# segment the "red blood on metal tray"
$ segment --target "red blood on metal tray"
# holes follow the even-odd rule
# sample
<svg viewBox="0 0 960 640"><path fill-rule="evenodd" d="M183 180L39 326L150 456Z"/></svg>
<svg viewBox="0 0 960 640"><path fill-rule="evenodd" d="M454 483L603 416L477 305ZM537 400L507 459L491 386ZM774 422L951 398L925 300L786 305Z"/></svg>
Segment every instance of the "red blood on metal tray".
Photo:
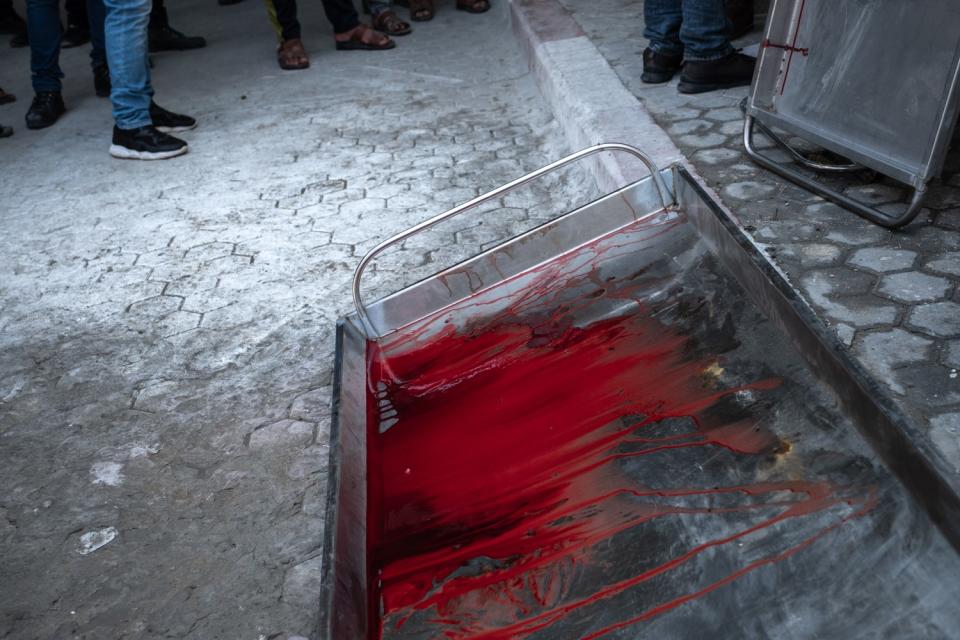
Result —
<svg viewBox="0 0 960 640"><path fill-rule="evenodd" d="M837 486L799 474L776 475L776 479L726 485L688 479L698 460L723 454L737 461L774 457L784 444L757 419L715 410L735 393L775 394L779 379L758 379L747 385L723 386L717 355L705 354L692 338L643 307L644 287L660 287L654 276L602 277L605 261L645 244L676 222L658 219L638 222L634 233L602 238L535 269L524 286L465 301L460 307L368 344L368 517L367 532L373 638L508 639L532 636L566 638L596 638L655 617L802 550L840 525L869 511L876 501L873 487ZM720 572L671 591L660 589L673 572L782 526L794 526L790 541L746 557L730 552ZM637 532L698 519L728 519L713 537L689 536L689 544L654 550L635 546ZM636 464L660 468L666 456L691 455L684 475L644 474L658 480L639 483ZM601 297L633 308L598 320L582 321ZM645 587L642 607L612 601Z"/></svg>

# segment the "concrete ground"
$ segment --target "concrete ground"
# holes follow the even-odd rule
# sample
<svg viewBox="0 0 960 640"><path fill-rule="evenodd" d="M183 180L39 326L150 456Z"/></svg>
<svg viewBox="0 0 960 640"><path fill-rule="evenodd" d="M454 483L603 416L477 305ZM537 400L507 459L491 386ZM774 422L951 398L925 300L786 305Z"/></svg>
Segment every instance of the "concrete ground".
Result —
<svg viewBox="0 0 960 640"><path fill-rule="evenodd" d="M184 135L192 149L186 157L159 163L118 162L107 155L111 122L108 101L94 98L84 49L64 51L66 116L52 128L26 131L22 120L30 99L27 51L0 47L0 86L20 96L19 102L0 108L0 120L18 131L0 144L0 505L0 638L193 638L229 640L308 637L317 615L335 319L351 310L350 279L358 258L377 241L566 153L562 136L534 84L511 33L505 6L482 16L465 15L443 1L436 21L420 25L391 52L335 52L318 3L302 3L306 43L314 55L308 72L279 72L274 59L275 43L261 2L231 6L171 0L169 8L175 27L209 38L204 51L156 54L154 74L158 103L197 116L200 127ZM454 261L590 195L586 175L570 174L509 198L505 209L467 217L386 257L370 275L369 297Z"/></svg>
<svg viewBox="0 0 960 640"><path fill-rule="evenodd" d="M940 467L960 481L960 216L960 148L949 153L942 179L934 183L920 217L904 230L892 232L873 225L752 164L743 151L740 103L748 88L690 96L677 93L676 81L658 86L642 84L643 0L559 0L608 62L626 88L636 96L694 166L780 266L816 310L854 354L886 387L902 408L925 429L942 456ZM904 192L893 183L849 178L837 185L859 198L895 209ZM754 32L736 43L742 46L760 41L764 16L760 15Z"/></svg>
<svg viewBox="0 0 960 640"><path fill-rule="evenodd" d="M107 156L111 123L107 101L94 98L84 49L64 51L66 117L50 130L27 132L22 119L30 98L27 51L0 47L0 85L21 99L0 109L0 122L18 130L0 144L0 455L0 638L293 638L310 636L317 608L334 321L351 310L351 272L362 254L380 239L566 153L616 114L613 132L648 117L613 95L566 90L597 75L580 41L548 42L541 51L569 69L543 100L543 69L532 75L510 28L505 0L485 16L467 16L441 0L439 16L386 53L336 53L317 3L300 3L313 66L306 72L280 72L275 65L273 36L260 2L231 6L170 0L174 27L209 38L204 51L156 54L154 74L158 103L199 117L189 156L163 163L122 162ZM878 376L956 469L960 462L960 154L953 153L923 215L904 232L888 233L757 168L741 153L739 101L746 89L694 96L640 83L642 40L641 0L561 0L619 78L673 140L618 133L609 139L656 147L668 158L679 147L861 361ZM367 295L372 298L590 197L590 177L571 172L406 244L371 268ZM899 195L889 184L856 183L847 187L881 203ZM558 100L572 101L561 126L551 116ZM602 107L579 110L573 100L586 96ZM515 7L537 8L544 0L510 0Z"/></svg>

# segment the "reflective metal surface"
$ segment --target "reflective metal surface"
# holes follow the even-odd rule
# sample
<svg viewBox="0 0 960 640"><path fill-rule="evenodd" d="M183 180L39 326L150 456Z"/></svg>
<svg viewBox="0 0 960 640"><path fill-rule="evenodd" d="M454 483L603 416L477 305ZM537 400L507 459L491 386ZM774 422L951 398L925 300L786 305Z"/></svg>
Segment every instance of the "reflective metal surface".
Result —
<svg viewBox="0 0 960 640"><path fill-rule="evenodd" d="M759 153L750 142L753 123L748 117L745 143L751 156L764 166L831 199L872 221L889 227L901 226L914 216L928 181L940 172L957 115L960 54L960 5L950 0L772 0L747 109L748 115L759 124L784 130L913 187L918 192L909 213L894 217L851 199Z"/></svg>
<svg viewBox="0 0 960 640"><path fill-rule="evenodd" d="M446 220L510 192L521 186L564 167L588 157L603 152L614 152L628 154L640 160L649 170L662 209L673 203L673 198L656 165L647 154L633 146L616 143L605 143L581 150L510 182L500 187L440 214L389 238L375 246L362 258L355 271L353 281L352 290L355 307L361 322L371 336L382 335L385 329L375 327L369 320L367 311L362 299L361 288L362 275L368 264L386 249L407 239Z"/></svg>
<svg viewBox="0 0 960 640"><path fill-rule="evenodd" d="M672 179L679 207L662 211L652 183L646 180L494 250L505 256L539 248L511 274L448 291L445 300L431 293L442 281L426 280L371 306L398 324L372 347L354 315L339 324L337 403L332 437L321 639L510 637L539 639L735 637L808 638L948 638L959 630L960 558L947 539L960 540L956 492L928 469L904 419L877 395L870 379L844 355L774 266L681 168ZM637 336L652 348L637 380L673 349L676 360L650 383L650 393L666 398L676 372L690 370L689 389L676 398L707 409L662 404L640 413L699 414L697 421L627 413L611 423L645 429L573 485L580 505L564 516L527 527L523 508L511 512L518 531L544 535L577 522L591 532L575 555L567 546L534 546L521 534L516 553L485 552L458 567L402 583L403 602L383 602L380 590L393 569L367 532L384 524L402 538L407 516L385 515L382 497L368 504L371 473L391 491L424 471L415 452L427 450L431 429L454 430L426 420L453 386L436 384L434 398L418 409L409 394L394 397L371 376L372 356L402 357L435 347L438 340L463 335L460 351L497 328L538 327L535 340L516 348L562 359L575 345L561 336L624 323L644 327ZM484 432L468 430L445 455L423 460L485 470L464 484L464 508L477 503L467 484L487 497L525 493L525 482L499 487L495 479L509 477L509 451L481 460ZM594 371L547 366L542 375L570 371L542 389L561 395L501 416L522 434L526 418L578 395L566 410L572 415L608 381ZM372 438L408 438L410 467L394 480L366 467ZM410 567L428 567L448 546L423 553L450 532L430 530L402 560ZM424 486L411 499L428 529L438 495L458 486ZM460 420L495 409L507 397L480 394L481 406L450 404ZM456 531L463 550L505 522L498 516L475 531ZM497 383L482 359L461 385ZM454 370L462 364L457 354L441 350L434 366ZM770 448L753 443L744 419L770 438ZM463 580L477 580L484 588L446 597ZM619 404L646 390L631 389L628 374ZM492 275L489 256L476 259L472 267ZM495 537L510 548L511 523ZM544 509L559 510L571 502L548 500ZM401 311L407 303L423 315L410 319ZM605 221L603 230L590 234L589 220ZM619 487L616 500L608 500L609 482ZM610 357L631 357L613 344ZM648 202L647 216L636 209L639 202ZM514 579L497 578L509 569Z"/></svg>

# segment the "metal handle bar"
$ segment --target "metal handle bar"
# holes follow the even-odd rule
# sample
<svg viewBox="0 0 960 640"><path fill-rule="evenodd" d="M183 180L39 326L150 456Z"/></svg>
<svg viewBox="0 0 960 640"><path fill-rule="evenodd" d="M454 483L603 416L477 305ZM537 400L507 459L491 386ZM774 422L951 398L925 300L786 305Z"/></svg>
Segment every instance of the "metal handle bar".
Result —
<svg viewBox="0 0 960 640"><path fill-rule="evenodd" d="M766 132L766 128L751 116L747 114L744 124L743 140L745 149L749 157L759 165L845 208L871 222L890 229L897 229L910 223L921 211L923 201L927 193L925 189L916 188L906 211L898 215L891 215L842 193L760 153L755 147L753 140L754 125L758 125ZM805 164L811 168L816 168L817 163Z"/></svg>
<svg viewBox="0 0 960 640"><path fill-rule="evenodd" d="M435 216L387 239L377 245L362 258L354 273L352 288L354 304L365 329L370 333L374 333L362 300L360 289L361 277L365 269L374 258L389 247L478 205L495 198L555 170L594 154L606 151L622 152L632 155L640 160L651 173L657 193L664 209L674 203L673 196L664 183L659 169L650 157L642 151L632 146L619 143L605 143L586 148L565 157L445 212ZM665 195L670 197L669 205Z"/></svg>
<svg viewBox="0 0 960 640"><path fill-rule="evenodd" d="M804 156L790 145L761 121L754 119L754 125L766 136L785 151L798 163L814 171L839 173L844 172L852 172L864 169L861 165L855 163L843 164L830 164L817 162L809 159ZM744 98L739 105L742 112L746 115L748 98Z"/></svg>

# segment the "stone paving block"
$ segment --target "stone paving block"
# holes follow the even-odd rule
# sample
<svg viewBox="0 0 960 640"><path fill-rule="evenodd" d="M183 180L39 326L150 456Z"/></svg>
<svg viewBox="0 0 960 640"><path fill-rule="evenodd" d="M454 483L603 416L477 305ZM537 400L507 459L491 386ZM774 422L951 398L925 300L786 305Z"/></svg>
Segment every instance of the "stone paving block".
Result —
<svg viewBox="0 0 960 640"><path fill-rule="evenodd" d="M870 184L872 185L857 186L848 188L843 192L847 195L855 199L872 205L876 205L898 201L902 199L904 195L903 190L884 184Z"/></svg>
<svg viewBox="0 0 960 640"><path fill-rule="evenodd" d="M799 253L801 264L808 266L822 266L835 264L841 259L842 251L839 247L830 244L816 243L811 244L797 245L793 248Z"/></svg>
<svg viewBox="0 0 960 640"><path fill-rule="evenodd" d="M774 194L775 190L774 186L770 184L753 181L742 181L725 186L722 190L724 194L729 196L738 200L755 201L767 198Z"/></svg>
<svg viewBox="0 0 960 640"><path fill-rule="evenodd" d="M724 148L715 148L713 149L703 149L695 152L692 157L708 164L720 164L735 161L740 158L742 154L736 150Z"/></svg>
<svg viewBox="0 0 960 640"><path fill-rule="evenodd" d="M955 340L948 343L945 347L942 361L946 365L955 369L960 369L960 340Z"/></svg>
<svg viewBox="0 0 960 640"><path fill-rule="evenodd" d="M805 274L801 280L801 285L806 292L814 306L819 309L833 322L842 322L860 328L893 324L898 318L898 308L890 304L884 304L882 299L867 295L855 296L848 296L845 278L830 278L831 272L816 271ZM860 290L865 286L861 281Z"/></svg>
<svg viewBox="0 0 960 640"><path fill-rule="evenodd" d="M928 275L918 271L910 271L882 276L877 291L881 295L900 302L909 303L928 302L943 299L953 286L948 279Z"/></svg>
<svg viewBox="0 0 960 640"><path fill-rule="evenodd" d="M884 247L859 249L853 253L847 263L876 272L883 273L908 269L912 267L917 257L917 253L913 251Z"/></svg>
<svg viewBox="0 0 960 640"><path fill-rule="evenodd" d="M955 473L960 474L960 412L953 412L939 415L932 418L930 422L930 437L948 463L953 466Z"/></svg>
<svg viewBox="0 0 960 640"><path fill-rule="evenodd" d="M926 264L926 269L939 273L960 276L960 252L949 252L935 257Z"/></svg>
<svg viewBox="0 0 960 640"><path fill-rule="evenodd" d="M329 419L331 415L330 387L327 386L309 391L297 396L294 400L290 410L290 418L298 420L302 420L310 422L318 422Z"/></svg>
<svg viewBox="0 0 960 640"><path fill-rule="evenodd" d="M313 423L296 420L282 420L255 429L249 436L249 447L254 449L258 448L275 447L306 446L312 440L314 427Z"/></svg>
<svg viewBox="0 0 960 640"><path fill-rule="evenodd" d="M915 307L908 313L907 320L908 324L927 334L940 337L952 337L960 335L960 304L953 302L936 302Z"/></svg>
<svg viewBox="0 0 960 640"><path fill-rule="evenodd" d="M713 125L710 123L700 119L693 120L687 120L675 122L667 128L671 134L678 135L684 135L704 131L710 129Z"/></svg>
<svg viewBox="0 0 960 640"><path fill-rule="evenodd" d="M860 246L882 242L889 236L890 232L861 220L852 218L852 214L848 214L848 219L842 227L838 226L829 230L825 237L830 241L853 246Z"/></svg>
<svg viewBox="0 0 960 640"><path fill-rule="evenodd" d="M341 204L339 208L339 216L343 219L360 219L366 214L383 215L386 207L386 200L378 198L366 198Z"/></svg>
<svg viewBox="0 0 960 640"><path fill-rule="evenodd" d="M895 328L867 334L860 338L855 350L865 364L880 380L888 383L892 390L901 395L905 394L906 390L901 382L897 380L896 370L904 365L920 362L928 358L930 350L934 343L930 340L899 328Z"/></svg>
<svg viewBox="0 0 960 640"><path fill-rule="evenodd" d="M711 133L691 134L679 137L679 142L684 145L694 148L701 148L716 147L722 145L728 138L718 133L709 132Z"/></svg>

